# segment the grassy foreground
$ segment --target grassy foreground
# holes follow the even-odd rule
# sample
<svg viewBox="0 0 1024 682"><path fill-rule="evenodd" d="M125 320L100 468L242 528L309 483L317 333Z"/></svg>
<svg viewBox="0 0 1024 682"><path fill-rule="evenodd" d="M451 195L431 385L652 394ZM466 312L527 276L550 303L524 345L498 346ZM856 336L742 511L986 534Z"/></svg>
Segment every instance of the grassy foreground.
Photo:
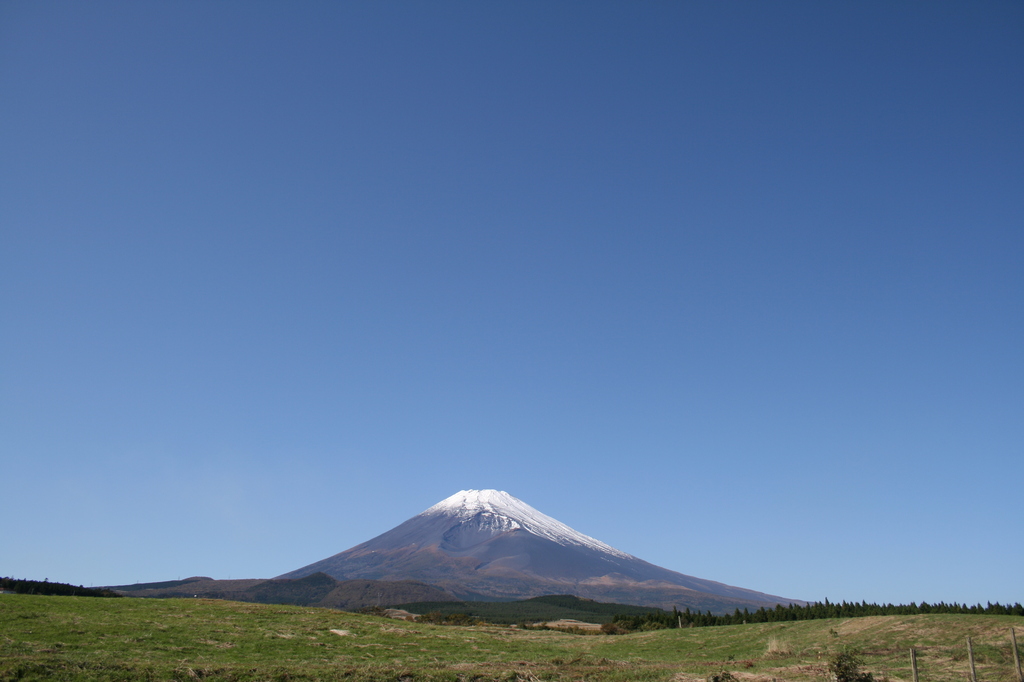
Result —
<svg viewBox="0 0 1024 682"><path fill-rule="evenodd" d="M403 622L323 609L194 599L142 600L0 594L0 680L408 680L651 680L698 681L727 670L742 681L824 680L827 656L846 647L863 650L864 668L878 679L910 681L909 646L917 647L921 682L962 682L970 675L965 637L972 636L979 681L1016 682L1009 628L1016 627L1020 644L1024 646L1024 618L1011 616L945 615L891 616L655 631L616 636L567 634L553 631L524 631L503 627L447 627Z"/></svg>

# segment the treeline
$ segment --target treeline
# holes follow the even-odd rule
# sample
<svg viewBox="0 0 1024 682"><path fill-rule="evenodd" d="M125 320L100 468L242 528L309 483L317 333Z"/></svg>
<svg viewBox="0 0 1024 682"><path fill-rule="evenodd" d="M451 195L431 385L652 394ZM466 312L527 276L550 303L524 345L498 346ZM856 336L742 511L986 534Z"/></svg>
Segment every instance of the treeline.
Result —
<svg viewBox="0 0 1024 682"><path fill-rule="evenodd" d="M705 613L678 610L674 607L672 612L650 613L639 615L616 615L611 622L625 630L643 630L685 627L698 627L840 618L890 615L957 614L1011 615L1024 616L1024 607L1019 603L1009 606L989 603L985 606L938 603L933 605L927 603L903 605L858 603L854 602L831 603L827 599L823 602L817 602L804 605L777 606L773 609L760 608L754 611L736 609L732 615L714 615L709 611Z"/></svg>
<svg viewBox="0 0 1024 682"><path fill-rule="evenodd" d="M3 576L0 580L0 589L20 594L102 597L118 597L122 596L111 590L88 588L61 583L52 583L48 581L19 580Z"/></svg>
<svg viewBox="0 0 1024 682"><path fill-rule="evenodd" d="M598 602L569 595L550 595L511 602L419 602L399 604L394 607L417 613L430 615L432 620L453 618L457 620L465 618L497 624L518 624L530 622L572 619L595 623L606 623L618 615L666 614L659 608Z"/></svg>

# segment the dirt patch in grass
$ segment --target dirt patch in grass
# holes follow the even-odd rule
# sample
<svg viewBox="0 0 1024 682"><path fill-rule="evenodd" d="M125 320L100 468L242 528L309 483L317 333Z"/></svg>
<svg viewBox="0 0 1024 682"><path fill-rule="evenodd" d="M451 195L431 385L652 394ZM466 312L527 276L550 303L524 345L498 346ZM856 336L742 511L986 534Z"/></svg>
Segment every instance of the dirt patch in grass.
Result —
<svg viewBox="0 0 1024 682"><path fill-rule="evenodd" d="M208 639L202 639L197 641L200 643L215 647L219 649L230 649L235 647L236 645L232 643L226 642L222 642L214 640Z"/></svg>
<svg viewBox="0 0 1024 682"><path fill-rule="evenodd" d="M601 625L572 619L559 619L561 620L551 621L544 624L550 628L564 630L576 630L597 632L601 630Z"/></svg>

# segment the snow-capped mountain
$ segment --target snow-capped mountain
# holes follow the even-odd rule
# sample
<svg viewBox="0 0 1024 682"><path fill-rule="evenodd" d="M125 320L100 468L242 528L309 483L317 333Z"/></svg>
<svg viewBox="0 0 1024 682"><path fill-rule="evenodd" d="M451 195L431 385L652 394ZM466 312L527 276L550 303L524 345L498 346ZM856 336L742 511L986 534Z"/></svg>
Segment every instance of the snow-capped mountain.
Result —
<svg viewBox="0 0 1024 682"><path fill-rule="evenodd" d="M625 559L633 557L600 541L585 535L542 513L504 491L490 490L466 490L455 494L424 511L421 516L447 516L461 519L478 527L503 532L522 530L564 546L577 546L592 549Z"/></svg>
<svg viewBox="0 0 1024 682"><path fill-rule="evenodd" d="M440 587L461 598L480 599L526 598L546 594L570 594L607 601L718 611L801 602L689 576L651 564L574 530L505 492L494 490L464 490L438 503L382 535L333 556L285 574L280 578L301 578L320 571L339 579L417 580Z"/></svg>

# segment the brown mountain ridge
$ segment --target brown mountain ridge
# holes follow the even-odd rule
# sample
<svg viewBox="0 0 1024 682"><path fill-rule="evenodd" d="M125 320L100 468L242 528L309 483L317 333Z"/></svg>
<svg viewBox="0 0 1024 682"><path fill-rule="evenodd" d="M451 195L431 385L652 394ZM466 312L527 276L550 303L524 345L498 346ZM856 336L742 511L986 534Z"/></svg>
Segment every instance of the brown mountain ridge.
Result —
<svg viewBox="0 0 1024 682"><path fill-rule="evenodd" d="M383 581L360 579L339 581L323 573L315 573L299 579L256 579L216 580L206 577L193 577L184 580L116 586L108 588L126 596L162 598L191 598L195 597L236 601L324 607L342 610L355 610L363 607L423 601L456 601L455 597L436 587L411 580Z"/></svg>

